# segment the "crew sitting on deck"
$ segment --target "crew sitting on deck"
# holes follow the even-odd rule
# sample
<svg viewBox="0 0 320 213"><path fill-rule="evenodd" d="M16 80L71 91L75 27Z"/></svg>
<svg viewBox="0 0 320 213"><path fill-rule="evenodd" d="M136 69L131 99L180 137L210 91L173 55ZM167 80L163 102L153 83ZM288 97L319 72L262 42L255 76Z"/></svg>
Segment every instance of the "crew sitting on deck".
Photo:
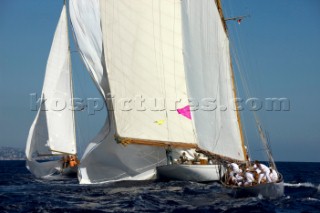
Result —
<svg viewBox="0 0 320 213"><path fill-rule="evenodd" d="M228 164L228 170L226 174L226 183L230 185L245 186L251 186L256 184L265 183L277 182L279 178L277 171L271 167L268 168L266 165L262 164L258 161L255 161L253 167L247 167L244 165L241 166L241 170L238 165L239 164L234 163Z"/></svg>
<svg viewBox="0 0 320 213"><path fill-rule="evenodd" d="M185 152L184 151L180 157L179 156L180 162L181 164L185 164L188 163L188 157L187 157Z"/></svg>
<svg viewBox="0 0 320 213"><path fill-rule="evenodd" d="M231 170L229 174L231 176L233 176L234 173L238 173L242 172L239 167L236 163L232 163L227 166L231 169Z"/></svg>
<svg viewBox="0 0 320 213"><path fill-rule="evenodd" d="M239 167L236 163L232 163L228 165L228 184L235 185L242 185L238 183L240 182L240 180L241 182L243 178L241 174L240 173L242 172Z"/></svg>
<svg viewBox="0 0 320 213"><path fill-rule="evenodd" d="M64 169L70 167L74 167L78 165L80 163L76 156L77 155L64 155L62 158L62 163L63 161L62 168Z"/></svg>
<svg viewBox="0 0 320 213"><path fill-rule="evenodd" d="M244 186L252 186L255 181L255 176L254 178L253 172L252 174L248 168L247 168L244 175L244 179L245 183L244 181Z"/></svg>
<svg viewBox="0 0 320 213"><path fill-rule="evenodd" d="M194 157L193 162L195 164L200 164L200 154L198 153L194 153Z"/></svg>
<svg viewBox="0 0 320 213"><path fill-rule="evenodd" d="M71 155L69 156L70 160L69 163L70 167L74 167L77 166L79 162L76 156L75 155Z"/></svg>

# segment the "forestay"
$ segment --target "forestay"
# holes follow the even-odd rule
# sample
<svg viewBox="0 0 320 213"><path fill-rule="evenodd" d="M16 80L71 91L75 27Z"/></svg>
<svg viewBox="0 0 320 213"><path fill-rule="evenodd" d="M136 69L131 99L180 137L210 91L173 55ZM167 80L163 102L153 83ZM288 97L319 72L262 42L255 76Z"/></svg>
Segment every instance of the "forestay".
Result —
<svg viewBox="0 0 320 213"><path fill-rule="evenodd" d="M58 163L54 162L50 163L42 163L32 162L34 156L49 155L60 155L64 153L76 154L76 145L74 116L72 100L73 96L72 86L71 67L67 24L68 26L66 6L64 4L61 14L55 33L49 56L47 63L45 78L41 97L43 101L38 111L35 119L30 129L26 148L27 164L32 173L39 177L45 176L55 171L53 167L58 166Z"/></svg>

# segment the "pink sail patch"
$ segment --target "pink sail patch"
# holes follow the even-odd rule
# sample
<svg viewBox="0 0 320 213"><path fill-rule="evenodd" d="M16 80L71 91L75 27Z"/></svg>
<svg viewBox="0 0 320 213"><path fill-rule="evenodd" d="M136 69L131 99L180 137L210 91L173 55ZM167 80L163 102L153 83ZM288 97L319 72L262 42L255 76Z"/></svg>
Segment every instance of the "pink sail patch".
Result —
<svg viewBox="0 0 320 213"><path fill-rule="evenodd" d="M192 118L191 117L190 106L188 105L182 108L178 109L177 108L177 112L182 115L186 117L191 120Z"/></svg>

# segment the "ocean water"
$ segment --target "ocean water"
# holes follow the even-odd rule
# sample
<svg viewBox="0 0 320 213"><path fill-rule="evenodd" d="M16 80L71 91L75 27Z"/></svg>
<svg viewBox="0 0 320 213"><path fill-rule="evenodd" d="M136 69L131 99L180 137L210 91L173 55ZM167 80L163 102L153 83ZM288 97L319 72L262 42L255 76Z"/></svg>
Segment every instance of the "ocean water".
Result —
<svg viewBox="0 0 320 213"><path fill-rule="evenodd" d="M122 182L105 185L79 185L76 179L59 181L47 181L35 179L26 169L24 161L0 161L0 212L320 212L320 163L287 163L281 162L277 164L279 171L283 174L285 181L285 195L280 198L272 200L264 198L260 196L244 198L237 198L233 197L231 191L223 187L217 183L206 183L208 184L177 181L153 181L131 182Z"/></svg>

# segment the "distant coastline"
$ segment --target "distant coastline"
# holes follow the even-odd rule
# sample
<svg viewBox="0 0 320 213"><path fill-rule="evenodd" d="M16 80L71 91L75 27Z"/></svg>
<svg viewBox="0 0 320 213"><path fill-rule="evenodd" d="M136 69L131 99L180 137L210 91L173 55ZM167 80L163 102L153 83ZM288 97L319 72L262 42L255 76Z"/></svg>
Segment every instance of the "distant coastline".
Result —
<svg viewBox="0 0 320 213"><path fill-rule="evenodd" d="M26 158L24 151L22 148L6 147L0 147L0 160L25 160Z"/></svg>

